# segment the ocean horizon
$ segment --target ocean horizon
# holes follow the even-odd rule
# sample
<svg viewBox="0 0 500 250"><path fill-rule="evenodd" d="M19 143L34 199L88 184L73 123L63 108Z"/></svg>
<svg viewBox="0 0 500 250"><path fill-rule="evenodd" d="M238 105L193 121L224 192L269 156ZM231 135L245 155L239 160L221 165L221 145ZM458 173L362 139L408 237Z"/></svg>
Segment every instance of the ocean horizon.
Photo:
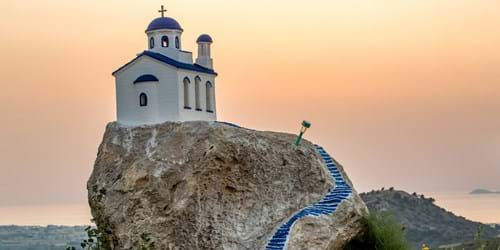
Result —
<svg viewBox="0 0 500 250"><path fill-rule="evenodd" d="M92 225L90 209L86 203L41 205L28 205L0 206L0 225L35 226L45 226L49 225L68 226L73 226ZM425 196L434 198L438 206L442 207L458 216L462 216L470 220L490 224L500 224L500 194L494 194L471 195L464 192L429 192Z"/></svg>

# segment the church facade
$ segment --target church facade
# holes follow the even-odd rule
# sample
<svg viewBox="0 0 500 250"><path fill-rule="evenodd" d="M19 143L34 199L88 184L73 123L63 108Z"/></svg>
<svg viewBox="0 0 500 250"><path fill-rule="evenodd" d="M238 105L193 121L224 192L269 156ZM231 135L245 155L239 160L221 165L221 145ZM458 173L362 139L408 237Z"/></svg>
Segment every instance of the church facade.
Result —
<svg viewBox="0 0 500 250"><path fill-rule="evenodd" d="M192 52L182 50L182 37L183 30L181 26L175 19L163 16L165 11L162 5L162 16L152 21L146 30L148 49L137 55L137 57L114 72L116 85L117 119L119 123L132 126L154 124L170 121L178 122L189 121L215 121L217 117L215 91L215 79L217 74L214 70L213 61L211 54L211 45L213 41L209 35L203 34L197 39L198 49L197 57L194 62Z"/></svg>

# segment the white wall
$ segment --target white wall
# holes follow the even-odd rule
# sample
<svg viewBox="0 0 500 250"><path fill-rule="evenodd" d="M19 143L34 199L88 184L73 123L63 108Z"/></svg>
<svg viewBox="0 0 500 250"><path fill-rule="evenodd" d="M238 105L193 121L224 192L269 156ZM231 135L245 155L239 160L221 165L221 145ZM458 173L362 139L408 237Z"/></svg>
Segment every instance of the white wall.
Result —
<svg viewBox="0 0 500 250"><path fill-rule="evenodd" d="M215 77L214 75L178 69L172 66L157 61L146 56L143 56L125 68L115 74L116 82L117 118L118 122L125 125L137 126L137 125L161 123L167 121L193 121L198 120L215 121L217 116L216 111L215 84ZM184 109L184 94L183 81L185 77L189 78L191 83L189 87L190 103L191 109ZM200 88L200 105L201 111L197 111L195 105L195 76L201 77ZM205 85L207 81L211 82L213 87L210 95L213 109L213 113L207 112L206 99L206 89ZM133 83L137 78L146 74L150 74L156 76L160 82L153 82ZM139 102L139 97L141 93L146 93L148 97L148 106L144 107L140 107Z"/></svg>
<svg viewBox="0 0 500 250"><path fill-rule="evenodd" d="M213 60L211 57L211 43L199 42L198 45L198 56L196 60L196 63L210 69L214 68L213 67Z"/></svg>
<svg viewBox="0 0 500 250"><path fill-rule="evenodd" d="M118 122L127 125L153 124L168 121L179 121L178 104L179 99L178 94L177 73L175 68L156 61L148 57L144 56L115 75L116 79L117 117ZM135 79L145 74L152 74L158 78L160 82L146 82L134 84ZM148 95L148 107L140 107L139 102L139 95L143 92Z"/></svg>
<svg viewBox="0 0 500 250"><path fill-rule="evenodd" d="M214 121L217 119L216 107L215 102L215 76L210 74L201 73L184 70L179 70L178 75L178 80L180 84L178 91L179 101L178 105L179 109L179 117L180 121L195 121L197 120ZM184 98L183 81L186 76L188 77L190 81L189 93L190 99L189 97L190 105L191 109L184 109ZM211 82L213 86L211 96L213 111L212 113L207 112L206 101L206 89L205 85L207 81ZM199 95L200 99L200 105L201 111L196 110L195 101L195 79L197 75L201 78Z"/></svg>
<svg viewBox="0 0 500 250"><path fill-rule="evenodd" d="M178 61L185 63L192 64L193 64L193 56L192 52L184 51L179 51L178 56Z"/></svg>

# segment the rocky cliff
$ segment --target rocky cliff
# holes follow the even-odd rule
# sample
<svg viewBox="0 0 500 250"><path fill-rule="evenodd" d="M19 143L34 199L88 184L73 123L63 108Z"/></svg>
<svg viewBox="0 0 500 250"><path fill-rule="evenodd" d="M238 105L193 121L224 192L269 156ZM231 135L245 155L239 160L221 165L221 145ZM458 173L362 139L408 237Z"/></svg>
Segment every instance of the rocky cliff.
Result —
<svg viewBox="0 0 500 250"><path fill-rule="evenodd" d="M138 249L142 247L157 249L339 249L363 230L360 219L366 208L341 166L306 140L301 147L293 146L295 135L270 132L260 132L219 123L197 122L187 122L138 127L123 127L116 123L110 123L107 127L92 174L88 182L89 201L95 221L114 249Z"/></svg>

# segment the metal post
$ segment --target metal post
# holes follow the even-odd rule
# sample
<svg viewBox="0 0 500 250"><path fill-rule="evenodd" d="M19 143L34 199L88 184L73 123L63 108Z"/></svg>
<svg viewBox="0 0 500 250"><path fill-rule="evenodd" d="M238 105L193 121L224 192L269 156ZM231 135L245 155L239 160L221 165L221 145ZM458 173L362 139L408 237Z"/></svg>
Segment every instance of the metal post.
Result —
<svg viewBox="0 0 500 250"><path fill-rule="evenodd" d="M295 143L295 146L300 146L302 139L308 128L309 129L311 127L311 123L307 121L304 120L302 123L302 127Z"/></svg>

